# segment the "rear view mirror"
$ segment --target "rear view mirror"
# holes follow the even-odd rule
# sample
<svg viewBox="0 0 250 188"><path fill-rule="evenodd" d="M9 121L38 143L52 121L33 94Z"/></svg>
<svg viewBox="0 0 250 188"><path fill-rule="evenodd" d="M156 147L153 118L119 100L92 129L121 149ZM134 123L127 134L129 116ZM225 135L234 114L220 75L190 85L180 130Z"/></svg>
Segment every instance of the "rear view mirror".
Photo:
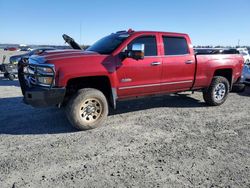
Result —
<svg viewBox="0 0 250 188"><path fill-rule="evenodd" d="M136 43L132 45L132 50L130 50L129 49L128 54L127 56L136 60L143 59L144 59L145 46L144 44Z"/></svg>
<svg viewBox="0 0 250 188"><path fill-rule="evenodd" d="M144 48L144 44L136 43L132 45L132 51L143 51L144 53L145 46Z"/></svg>

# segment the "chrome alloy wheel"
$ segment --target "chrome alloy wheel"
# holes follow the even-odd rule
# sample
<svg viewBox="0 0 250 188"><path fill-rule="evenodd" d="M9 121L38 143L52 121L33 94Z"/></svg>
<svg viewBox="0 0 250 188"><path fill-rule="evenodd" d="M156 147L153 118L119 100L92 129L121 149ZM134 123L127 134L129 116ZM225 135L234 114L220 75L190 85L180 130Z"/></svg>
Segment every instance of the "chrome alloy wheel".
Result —
<svg viewBox="0 0 250 188"><path fill-rule="evenodd" d="M223 99L225 97L226 93L226 88L225 84L221 83L220 83L215 87L214 92L214 96L215 100L219 101Z"/></svg>
<svg viewBox="0 0 250 188"><path fill-rule="evenodd" d="M99 99L94 98L90 98L86 100L85 100L80 107L80 112L79 110L80 116L85 123L92 123L98 120L101 115L103 111L103 106Z"/></svg>

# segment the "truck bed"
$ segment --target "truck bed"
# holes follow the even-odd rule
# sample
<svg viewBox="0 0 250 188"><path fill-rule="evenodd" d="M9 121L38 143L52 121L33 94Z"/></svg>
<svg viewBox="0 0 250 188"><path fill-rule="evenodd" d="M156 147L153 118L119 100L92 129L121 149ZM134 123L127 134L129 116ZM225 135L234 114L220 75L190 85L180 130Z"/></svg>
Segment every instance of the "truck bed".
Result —
<svg viewBox="0 0 250 188"><path fill-rule="evenodd" d="M240 54L197 54L195 55L196 61L196 76L195 81L194 88L200 88L204 87L210 83L211 83L211 79L213 78L215 71L220 69L221 66L221 68L230 70L234 76L232 82L235 83L241 76L241 71L243 66L243 62L242 58Z"/></svg>

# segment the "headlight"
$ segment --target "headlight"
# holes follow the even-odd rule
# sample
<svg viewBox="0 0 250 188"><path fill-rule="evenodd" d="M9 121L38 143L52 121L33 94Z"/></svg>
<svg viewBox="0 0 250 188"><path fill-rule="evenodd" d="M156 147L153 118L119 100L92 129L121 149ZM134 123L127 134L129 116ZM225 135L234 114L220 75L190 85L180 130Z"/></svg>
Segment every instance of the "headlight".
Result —
<svg viewBox="0 0 250 188"><path fill-rule="evenodd" d="M53 84L53 77L38 77L37 79L39 84L48 85L48 86Z"/></svg>
<svg viewBox="0 0 250 188"><path fill-rule="evenodd" d="M37 72L41 74L49 74L47 73L52 74L53 74L53 69L52 68L44 67L37 67Z"/></svg>
<svg viewBox="0 0 250 188"><path fill-rule="evenodd" d="M37 80L39 85L49 86L54 84L53 81L54 72L53 67L44 67L38 66L36 67L37 75L38 75Z"/></svg>
<svg viewBox="0 0 250 188"><path fill-rule="evenodd" d="M29 80L32 85L38 85L46 87L51 87L54 85L55 69L54 65L50 64L43 65L35 64L28 64L28 66L24 67L23 71L25 74L27 80Z"/></svg>

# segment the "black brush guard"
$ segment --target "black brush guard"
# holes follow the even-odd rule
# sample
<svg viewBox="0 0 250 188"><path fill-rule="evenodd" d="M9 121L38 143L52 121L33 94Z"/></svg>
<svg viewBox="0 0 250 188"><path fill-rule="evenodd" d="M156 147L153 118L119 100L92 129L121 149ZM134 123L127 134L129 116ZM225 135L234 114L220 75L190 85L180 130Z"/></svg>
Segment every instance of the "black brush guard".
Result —
<svg viewBox="0 0 250 188"><path fill-rule="evenodd" d="M21 59L18 63L18 77L21 89L23 95L25 95L25 91L27 88L26 82L24 76L24 66L25 68L28 64L28 60L26 59Z"/></svg>
<svg viewBox="0 0 250 188"><path fill-rule="evenodd" d="M66 90L65 88L59 88L53 87L53 84L55 80L55 73L53 69L53 74L50 75L38 73L37 68L41 66L42 65L36 64L32 64L32 67L34 67L34 73L30 73L24 72L24 68L30 66L29 62L28 64L28 59L21 59L18 63L18 76L22 93L24 97L24 103L31 105L35 107L40 107L53 106L59 104L63 102ZM36 81L38 77L49 77L51 76L53 80L51 84L45 87L31 83L28 77L28 76L32 76ZM52 67L43 64L42 67L48 68Z"/></svg>

